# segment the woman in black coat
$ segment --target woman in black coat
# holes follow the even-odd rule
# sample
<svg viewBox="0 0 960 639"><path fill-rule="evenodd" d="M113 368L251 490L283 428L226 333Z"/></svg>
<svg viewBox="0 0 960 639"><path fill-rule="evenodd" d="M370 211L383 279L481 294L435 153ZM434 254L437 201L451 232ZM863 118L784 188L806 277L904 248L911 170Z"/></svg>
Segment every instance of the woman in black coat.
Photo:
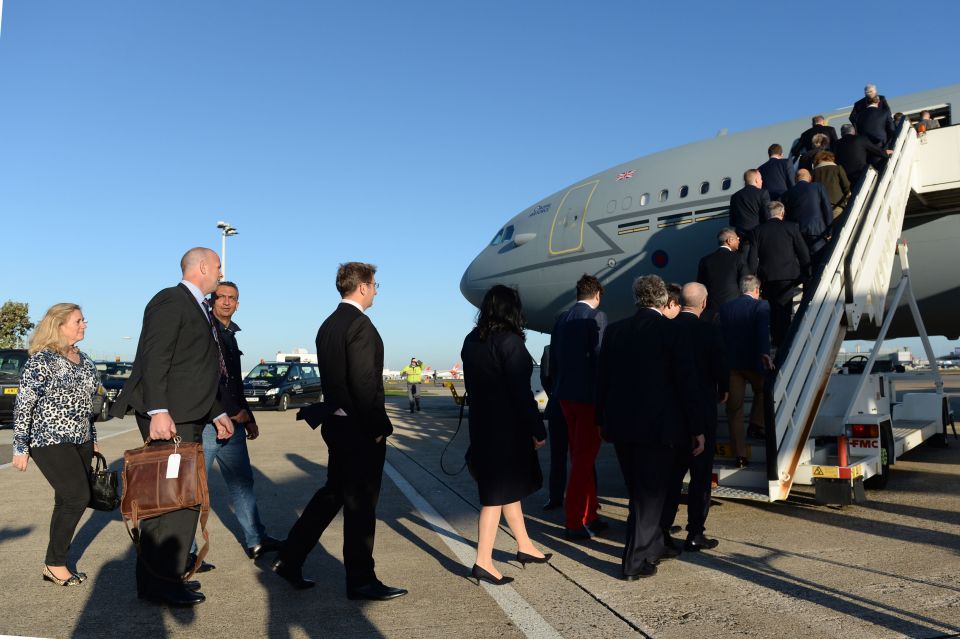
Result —
<svg viewBox="0 0 960 639"><path fill-rule="evenodd" d="M530 385L533 361L524 344L523 321L520 297L516 290L498 284L487 292L482 302L476 327L465 339L461 353L467 394L469 401L469 424L470 444L468 459L470 469L478 484L481 506L476 564L472 567L472 577L498 585L513 581L499 573L493 565L492 553L501 515L505 518L518 544L517 561L521 563L545 563L549 558L534 547L526 531L520 500L542 488L542 475L536 450L545 444L546 430Z"/></svg>

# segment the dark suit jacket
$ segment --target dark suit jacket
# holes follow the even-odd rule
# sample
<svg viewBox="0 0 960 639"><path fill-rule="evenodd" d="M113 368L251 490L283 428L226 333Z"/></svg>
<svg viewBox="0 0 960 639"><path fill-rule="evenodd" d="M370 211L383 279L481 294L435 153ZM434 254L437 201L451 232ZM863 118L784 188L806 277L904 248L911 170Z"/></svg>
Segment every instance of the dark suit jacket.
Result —
<svg viewBox="0 0 960 639"><path fill-rule="evenodd" d="M712 315L722 304L735 298L740 294L739 282L742 277L749 273L743 253L733 251L724 247L720 247L715 251L705 256L699 261L696 281L704 285L708 292L708 308Z"/></svg>
<svg viewBox="0 0 960 639"><path fill-rule="evenodd" d="M712 323L701 319L689 312L681 312L673 321L679 325L682 338L692 345L698 391L692 400L700 403L701 415L707 419L704 425L704 429L711 429L715 432L717 416L717 404L722 395L727 392L729 385L729 376L722 338L719 327Z"/></svg>
<svg viewBox="0 0 960 639"><path fill-rule="evenodd" d="M340 410L347 414L347 419L324 420L322 434L328 443L351 443L391 435L393 428L385 409L383 379L384 348L380 335L368 317L353 305L342 302L320 327L316 339L318 366L324 394L323 406L328 415Z"/></svg>
<svg viewBox="0 0 960 639"><path fill-rule="evenodd" d="M810 258L807 246L796 223L772 218L757 229L754 242L750 245L749 263L762 283L770 281L802 280L809 275Z"/></svg>
<svg viewBox="0 0 960 639"><path fill-rule="evenodd" d="M826 134L830 140L830 144L829 148L832 150L838 138L836 129L832 126L824 125L814 125L803 132L791 150L790 155L793 157L797 157L804 153L813 149L813 137L818 134Z"/></svg>
<svg viewBox="0 0 960 639"><path fill-rule="evenodd" d="M720 327L728 368L732 370L745 370L758 371L763 370L762 355L770 355L770 308L767 300L755 299L746 293L723 305L720 310Z"/></svg>
<svg viewBox="0 0 960 639"><path fill-rule="evenodd" d="M797 223L803 235L809 237L821 237L825 235L833 220L833 211L826 190L822 184L800 181L796 185L786 192L781 200L785 208L785 219Z"/></svg>
<svg viewBox="0 0 960 639"><path fill-rule="evenodd" d="M843 167L851 183L855 183L863 174L869 165L886 158L885 152L879 147L864 136L847 134L841 137L836 146L836 163Z"/></svg>
<svg viewBox="0 0 960 639"><path fill-rule="evenodd" d="M857 116L855 123L857 134L866 136L871 141L882 148L886 147L888 143L892 142L895 134L894 124L889 110L870 107L862 110Z"/></svg>
<svg viewBox="0 0 960 639"><path fill-rule="evenodd" d="M746 185L732 195L730 201L730 226L734 227L742 237L749 237L751 232L762 222L767 219L767 205L770 201L770 194L764 189L755 187L751 185Z"/></svg>
<svg viewBox="0 0 960 639"><path fill-rule="evenodd" d="M590 403L595 402L597 360L607 320L606 314L583 303L577 302L557 320L551 338L551 374L554 380L554 399Z"/></svg>
<svg viewBox="0 0 960 639"><path fill-rule="evenodd" d="M763 180L763 188L768 192L771 199L778 199L786 191L795 184L795 172L792 164L788 159L770 157L765 163L758 167Z"/></svg>
<svg viewBox="0 0 960 639"><path fill-rule="evenodd" d="M233 416L246 409L254 422L254 414L251 410L243 391L243 381L241 369L241 357L243 353L239 348L235 333L241 330L232 320L226 328L220 321L214 318L220 337L223 355L228 375L220 378L220 397L225 410L229 416Z"/></svg>
<svg viewBox="0 0 960 639"><path fill-rule="evenodd" d="M683 339L679 326L653 309L641 308L634 316L609 325L602 343L598 371L597 402L597 418L606 441L647 446L689 446L689 435L703 434L703 421L698 404L688 400L698 393L691 345Z"/></svg>
<svg viewBox="0 0 960 639"><path fill-rule="evenodd" d="M865 96L856 101L852 108L849 118L851 123L856 124L856 120L861 111L867 108L868 100ZM879 109L886 111L889 114L893 114L885 97L885 96L880 95Z"/></svg>
<svg viewBox="0 0 960 639"><path fill-rule="evenodd" d="M131 376L111 410L113 416L122 418L129 406L140 414L157 409L167 409L175 423L197 423L211 420L224 412L219 399L219 362L218 347L212 331L209 317L186 286L180 284L157 293L145 308L142 328Z"/></svg>

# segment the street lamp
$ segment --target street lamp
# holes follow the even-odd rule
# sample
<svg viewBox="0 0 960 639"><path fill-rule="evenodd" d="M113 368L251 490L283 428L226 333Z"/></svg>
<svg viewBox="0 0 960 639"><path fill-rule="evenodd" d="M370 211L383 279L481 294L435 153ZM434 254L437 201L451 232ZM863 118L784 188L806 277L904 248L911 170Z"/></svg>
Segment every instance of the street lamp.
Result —
<svg viewBox="0 0 960 639"><path fill-rule="evenodd" d="M238 230L227 222L221 220L217 222L217 228L222 230L221 272L224 279L226 279L226 238L229 236L233 236L238 234Z"/></svg>

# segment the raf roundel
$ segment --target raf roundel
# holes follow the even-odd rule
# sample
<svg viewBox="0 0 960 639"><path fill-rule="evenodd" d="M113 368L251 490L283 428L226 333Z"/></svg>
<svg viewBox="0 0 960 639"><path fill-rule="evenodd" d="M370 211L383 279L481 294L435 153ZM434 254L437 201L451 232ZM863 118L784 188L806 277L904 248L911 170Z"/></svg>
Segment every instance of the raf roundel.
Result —
<svg viewBox="0 0 960 639"><path fill-rule="evenodd" d="M651 259L654 266L658 268L663 268L667 266L669 259L668 255L665 251L661 250L657 250L652 254Z"/></svg>

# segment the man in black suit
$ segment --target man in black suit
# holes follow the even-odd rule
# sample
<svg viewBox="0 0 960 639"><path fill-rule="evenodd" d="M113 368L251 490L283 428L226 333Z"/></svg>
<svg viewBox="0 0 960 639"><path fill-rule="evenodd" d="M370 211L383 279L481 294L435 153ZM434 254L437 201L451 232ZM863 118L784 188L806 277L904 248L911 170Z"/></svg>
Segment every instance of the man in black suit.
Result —
<svg viewBox="0 0 960 639"><path fill-rule="evenodd" d="M225 368L210 311L204 296L215 291L220 275L220 261L216 253L207 248L192 248L181 259L182 280L179 285L159 291L147 305L131 377L111 410L113 416L123 418L128 407L134 408L141 435L154 446L164 446L175 452L171 441L176 435L186 442L201 442L203 426L212 422L221 440L232 436L233 426L219 402L219 382ZM183 582L184 567L188 564L188 553L199 519L199 510L187 508L142 521L136 576L138 596L151 601L180 606L195 605L205 600L197 582Z"/></svg>
<svg viewBox="0 0 960 639"><path fill-rule="evenodd" d="M849 118L851 123L856 124L859 114L872 103L876 97L880 108L890 114L891 110L884 95L878 95L875 84L867 84L864 88L864 97L856 101L852 108Z"/></svg>
<svg viewBox="0 0 960 639"><path fill-rule="evenodd" d="M863 136L857 134L856 128L852 125L842 125L841 130L841 139L837 142L835 154L837 164L843 167L851 184L855 186L870 165L878 166L893 152L884 150Z"/></svg>
<svg viewBox="0 0 960 639"><path fill-rule="evenodd" d="M763 186L763 179L758 169L749 169L744 174L744 187L733 194L730 199L729 222L730 226L735 228L740 238L742 252L746 253L754 231L766 218L766 207L770 200L770 196Z"/></svg>
<svg viewBox="0 0 960 639"><path fill-rule="evenodd" d="M893 120L889 109L882 109L879 102L879 96L875 96L857 115L854 123L860 135L864 135L872 142L882 148L886 148L888 144L892 142L895 135Z"/></svg>
<svg viewBox="0 0 960 639"><path fill-rule="evenodd" d="M822 184L813 182L812 174L805 169L800 169L797 174L797 184L785 193L782 202L785 208L785 219L798 224L811 257L811 261L814 266L820 261L820 253L825 247L830 235L830 230L833 220L833 209L825 188Z"/></svg>
<svg viewBox="0 0 960 639"><path fill-rule="evenodd" d="M780 144L773 144L768 147L768 161L757 168L761 175L764 187L767 191L771 200L779 200L782 194L795 184L795 174L792 162L782 157L783 150Z"/></svg>
<svg viewBox="0 0 960 639"><path fill-rule="evenodd" d="M687 539L683 548L689 551L716 548L718 541L704 536L705 524L710 505L713 460L716 446L717 404L726 402L729 377L719 327L700 319L708 304L708 291L701 283L693 282L685 284L682 290L682 310L674 320L679 326L683 340L692 345L696 372L697 394L686 400L700 404L701 427L688 429L694 432L702 429L705 438L703 452L696 456L692 450L682 447L675 449L674 467L660 522L666 545L676 547L676 543L669 534L678 510L684 477L689 470Z"/></svg>
<svg viewBox="0 0 960 639"><path fill-rule="evenodd" d="M773 201L769 206L770 220L758 229L754 243L750 249L749 263L763 284L761 294L771 305L771 336L774 346L779 346L785 336L793 314L793 300L797 286L803 283L810 275L810 255L798 225L794 222L784 221L784 204Z"/></svg>
<svg viewBox="0 0 960 639"><path fill-rule="evenodd" d="M735 229L728 227L721 229L717 237L720 248L701 258L699 262L696 281L704 285L709 293L706 310L703 317L706 321L714 321L722 304L739 296L739 281L748 271L744 254L739 252L740 241Z"/></svg>
<svg viewBox="0 0 960 639"><path fill-rule="evenodd" d="M343 549L347 596L351 599L387 600L407 594L407 590L385 586L375 575L373 553L377 506L385 458L386 438L393 430L384 406L383 369L384 349L379 333L364 312L373 305L378 286L375 281L376 267L367 263L350 262L339 265L335 285L342 298L337 308L322 324L316 338L318 365L324 393L321 434L329 449L326 485L317 491L291 530L272 569L297 589L312 587L316 583L302 577L302 566L327 526L342 508L344 512L344 542Z"/></svg>
<svg viewBox="0 0 960 639"><path fill-rule="evenodd" d="M790 152L791 157L797 158L813 149L814 145L813 140L814 136L818 134L823 134L828 137L829 143L827 150L832 150L837 140L837 133L835 128L826 124L826 119L821 115L817 115L812 118L812 126L808 129L804 131L795 143Z"/></svg>
<svg viewBox="0 0 960 639"><path fill-rule="evenodd" d="M673 450L677 448L693 448L694 455L702 452L704 438L698 405L688 400L696 396L697 388L691 348L683 339L678 325L662 316L668 300L666 285L659 276L649 275L635 279L633 290L638 309L636 315L608 326L601 348L598 370L597 393L597 417L605 440L614 444L629 496L629 511L626 540L622 562L622 576L629 581L656 574L658 560L676 556L676 550L666 548L660 526L660 520L672 466Z"/></svg>
<svg viewBox="0 0 960 639"><path fill-rule="evenodd" d="M571 463L564 500L566 537L572 539L589 539L592 533L599 533L608 525L597 517L598 503L594 466L601 442L600 433L595 419L596 375L597 360L607 322L606 314L598 310L604 287L596 277L584 273L576 285L577 302L558 319L551 336L551 373L554 378L553 400L558 401L568 427L570 459Z"/></svg>

